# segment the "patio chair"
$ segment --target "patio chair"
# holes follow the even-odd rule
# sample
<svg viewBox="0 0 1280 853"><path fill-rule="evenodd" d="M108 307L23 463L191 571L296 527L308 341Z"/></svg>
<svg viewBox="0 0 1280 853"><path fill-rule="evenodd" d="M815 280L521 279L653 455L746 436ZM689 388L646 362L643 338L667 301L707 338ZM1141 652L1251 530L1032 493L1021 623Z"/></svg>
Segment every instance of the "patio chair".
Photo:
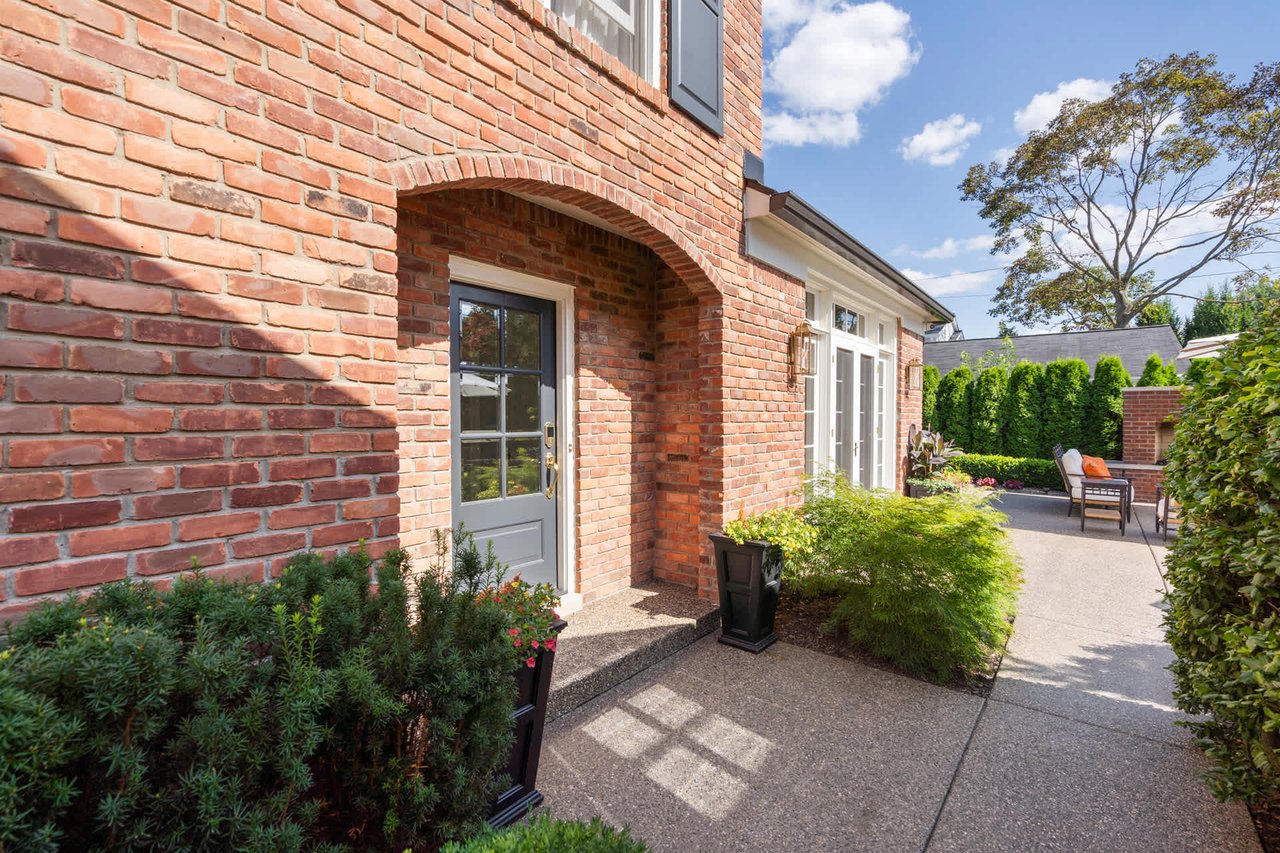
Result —
<svg viewBox="0 0 1280 853"><path fill-rule="evenodd" d="M1126 521L1132 521L1134 491L1131 478L1123 477L1099 478L1086 478L1083 467L1083 458L1077 449L1064 451L1060 443L1053 447L1054 457L1064 484L1064 488L1069 497L1068 517L1080 506L1083 530L1085 506L1108 507L1112 510L1122 510L1120 524L1123 533Z"/></svg>
<svg viewBox="0 0 1280 853"><path fill-rule="evenodd" d="M1164 540L1168 539L1170 525L1180 526L1181 520L1181 504L1165 493L1163 482L1156 487L1156 530L1161 533Z"/></svg>

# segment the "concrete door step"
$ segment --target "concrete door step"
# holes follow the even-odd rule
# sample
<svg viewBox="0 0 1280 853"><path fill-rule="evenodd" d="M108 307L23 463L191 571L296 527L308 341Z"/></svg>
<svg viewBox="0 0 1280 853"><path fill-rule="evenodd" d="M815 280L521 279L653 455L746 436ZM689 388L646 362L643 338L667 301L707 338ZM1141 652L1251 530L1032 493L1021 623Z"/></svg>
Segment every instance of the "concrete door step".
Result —
<svg viewBox="0 0 1280 853"><path fill-rule="evenodd" d="M563 716L586 702L648 668L718 628L720 622L717 603L700 598L689 588L663 582L649 581L593 602L567 617L568 625L558 640L548 706L548 720Z"/></svg>

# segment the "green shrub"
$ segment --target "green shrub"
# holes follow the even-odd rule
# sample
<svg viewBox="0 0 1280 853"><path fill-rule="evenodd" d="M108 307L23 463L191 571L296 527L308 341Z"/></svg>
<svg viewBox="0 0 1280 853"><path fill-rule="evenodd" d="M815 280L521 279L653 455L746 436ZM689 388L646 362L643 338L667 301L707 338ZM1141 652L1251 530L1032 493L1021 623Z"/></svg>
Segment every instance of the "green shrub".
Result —
<svg viewBox="0 0 1280 853"><path fill-rule="evenodd" d="M6 849L212 849L269 850L338 849L327 844L378 851L432 846L478 829L510 753L515 658L507 616L496 604L476 599L495 566L465 546L430 571L411 577L405 553L393 550L378 566L362 551L328 559L308 553L290 561L275 584L222 583L196 573L181 577L169 591L128 581L106 586L84 601L70 600L35 613L10 633L0 666L0 705L13 710L19 727L42 729L41 737L22 742L0 733L0 804L22 803L0 818L0 845Z"/></svg>
<svg viewBox="0 0 1280 853"><path fill-rule="evenodd" d="M1001 483L1011 480L1019 480L1025 487L1062 489L1062 480L1055 461L1036 458L1014 457L998 455L966 454L950 461L951 468L977 479L989 477Z"/></svg>
<svg viewBox="0 0 1280 853"><path fill-rule="evenodd" d="M979 374L973 386L971 410L971 447L966 449L977 453L990 454L1000 453L1003 447L1004 426L1002 420L1007 384L1007 375L1004 367L994 366L985 369Z"/></svg>
<svg viewBox="0 0 1280 853"><path fill-rule="evenodd" d="M1203 380L1205 375L1216 361L1216 358L1198 358L1190 361L1184 376L1185 383L1192 385L1198 384Z"/></svg>
<svg viewBox="0 0 1280 853"><path fill-rule="evenodd" d="M1132 379L1117 356L1103 356L1095 366L1093 379L1090 385L1081 445L1082 452L1108 459L1119 459L1122 449L1122 431L1124 406L1123 389L1132 385Z"/></svg>
<svg viewBox="0 0 1280 853"><path fill-rule="evenodd" d="M1089 379L1089 367L1083 360L1076 358L1054 360L1046 366L1043 388L1042 429L1042 440L1048 447L1043 449L1042 456L1050 456L1052 446L1060 442L1064 448L1078 448L1082 445L1085 406L1087 402Z"/></svg>
<svg viewBox="0 0 1280 853"><path fill-rule="evenodd" d="M800 512L793 508L778 508L732 521L725 525L725 534L739 544L749 541L766 541L780 550L785 562L790 564L801 563L810 558L818 532L806 522Z"/></svg>
<svg viewBox="0 0 1280 853"><path fill-rule="evenodd" d="M936 422L936 409L938 389L941 382L941 373L935 365L924 365L922 369L922 428L929 430L937 430Z"/></svg>
<svg viewBox="0 0 1280 853"><path fill-rule="evenodd" d="M1177 703L1188 714L1211 716L1188 723L1213 764L1207 780L1219 798L1249 798L1280 794L1280 618L1276 607L1280 594L1280 406L1280 308L1273 308L1265 323L1241 335L1191 389L1177 425L1166 471L1166 487L1182 504L1184 522L1165 562L1171 590L1167 598L1166 636L1177 657L1172 667Z"/></svg>
<svg viewBox="0 0 1280 853"><path fill-rule="evenodd" d="M1042 392L1045 371L1042 364L1022 361L1014 367L1010 375L1005 395L1001 421L1004 432L1003 452L1011 456L1036 457L1043 455L1041 436L1043 407Z"/></svg>
<svg viewBox="0 0 1280 853"><path fill-rule="evenodd" d="M1177 372L1175 362L1171 361L1166 364L1157 353L1152 353L1145 362L1144 369L1136 385L1138 387L1152 387L1175 386L1183 383Z"/></svg>
<svg viewBox="0 0 1280 853"><path fill-rule="evenodd" d="M817 488L805 508L806 517L820 532L813 561L790 579L802 593L833 592L841 596L828 627L843 629L854 644L908 671L940 681L984 672L1009 636L1020 574L1003 526L1004 516L985 505L985 497L947 495L918 499L859 489L833 476Z"/></svg>
<svg viewBox="0 0 1280 853"><path fill-rule="evenodd" d="M442 853L568 853L644 853L647 849L645 845L631 836L628 830L610 827L597 818L588 823L576 821L559 821L543 813L526 824L517 825L500 831L487 832L464 843L450 843L443 848Z"/></svg>
<svg viewBox="0 0 1280 853"><path fill-rule="evenodd" d="M973 381L973 373L967 366L960 366L949 371L941 380L938 391L935 417L938 424L938 430L942 432L946 439L963 449L968 449L972 439L969 388Z"/></svg>

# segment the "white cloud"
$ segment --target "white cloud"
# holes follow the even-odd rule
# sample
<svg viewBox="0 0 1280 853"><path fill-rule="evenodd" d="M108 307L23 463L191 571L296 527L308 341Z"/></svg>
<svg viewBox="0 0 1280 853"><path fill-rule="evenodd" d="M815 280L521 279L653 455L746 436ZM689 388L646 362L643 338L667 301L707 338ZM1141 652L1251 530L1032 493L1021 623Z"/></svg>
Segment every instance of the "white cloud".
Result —
<svg viewBox="0 0 1280 853"><path fill-rule="evenodd" d="M848 145L861 138L858 112L878 102L894 82L907 74L920 58L921 48L912 38L909 15L885 2L853 4L822 0L769 0L765 9L765 29L782 43L765 65L765 89L778 103L764 115L766 141L770 144L793 145L815 144Z"/></svg>
<svg viewBox="0 0 1280 853"><path fill-rule="evenodd" d="M1108 81L1084 78L1077 79L1060 83L1054 91L1037 93L1031 99L1025 107L1015 112L1014 119L1015 128L1024 135L1043 129L1057 116L1063 103L1069 99L1081 99L1089 101L1101 100L1110 94L1112 84Z"/></svg>
<svg viewBox="0 0 1280 853"><path fill-rule="evenodd" d="M903 140L899 150L906 161L923 160L932 166L946 166L954 164L969 146L968 140L981 132L981 124L965 118L962 114L956 113L945 118L927 123L920 132Z"/></svg>
<svg viewBox="0 0 1280 853"><path fill-rule="evenodd" d="M957 239L949 237L945 239L938 245L922 251L911 251L912 255L926 259L945 259L954 257L959 254L983 250L988 251L994 246L994 238L988 235L979 235L974 237Z"/></svg>
<svg viewBox="0 0 1280 853"><path fill-rule="evenodd" d="M901 272L928 293L937 298L965 293L979 289L995 280L998 271L978 271L974 272L954 271L948 274L933 274L902 267Z"/></svg>

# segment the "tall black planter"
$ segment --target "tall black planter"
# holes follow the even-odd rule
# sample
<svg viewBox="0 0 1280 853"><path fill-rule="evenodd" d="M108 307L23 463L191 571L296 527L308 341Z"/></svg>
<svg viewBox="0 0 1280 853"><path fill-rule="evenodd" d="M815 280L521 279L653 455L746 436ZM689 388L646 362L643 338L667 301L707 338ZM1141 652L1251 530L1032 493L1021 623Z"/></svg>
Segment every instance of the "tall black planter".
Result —
<svg viewBox="0 0 1280 853"><path fill-rule="evenodd" d="M523 817L528 810L542 804L544 797L536 788L536 781L547 711L547 703L555 656L555 652L542 649L537 653L535 667L520 666L516 671L517 689L516 705L512 717L515 731L510 760L505 772L511 781L510 787L500 794L494 802L488 822L495 828L506 827ZM552 628L557 636L568 623L559 619Z"/></svg>
<svg viewBox="0 0 1280 853"><path fill-rule="evenodd" d="M763 650L775 641L774 624L780 589L780 577L783 557L780 549L765 542L748 541L740 545L722 534L710 534L714 546L722 628L720 642L756 653Z"/></svg>

